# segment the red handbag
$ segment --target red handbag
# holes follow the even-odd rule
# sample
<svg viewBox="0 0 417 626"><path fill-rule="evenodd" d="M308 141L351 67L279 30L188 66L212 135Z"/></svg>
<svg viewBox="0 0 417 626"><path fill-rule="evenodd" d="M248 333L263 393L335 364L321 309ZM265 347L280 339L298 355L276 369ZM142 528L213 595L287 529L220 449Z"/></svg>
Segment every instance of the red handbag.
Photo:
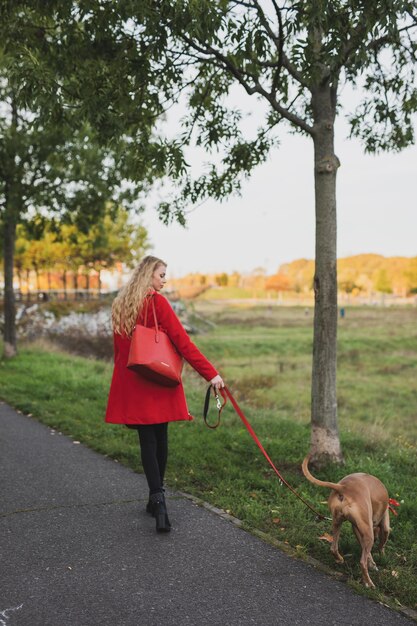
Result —
<svg viewBox="0 0 417 626"><path fill-rule="evenodd" d="M154 300L153 297L151 298L155 327L151 328L146 327L149 302L147 304L145 314L144 325L136 324L132 336L127 365L128 368L137 372L146 378L160 385L173 387L180 384L183 364L183 360L181 356L177 351L167 335L159 328L156 315Z"/></svg>

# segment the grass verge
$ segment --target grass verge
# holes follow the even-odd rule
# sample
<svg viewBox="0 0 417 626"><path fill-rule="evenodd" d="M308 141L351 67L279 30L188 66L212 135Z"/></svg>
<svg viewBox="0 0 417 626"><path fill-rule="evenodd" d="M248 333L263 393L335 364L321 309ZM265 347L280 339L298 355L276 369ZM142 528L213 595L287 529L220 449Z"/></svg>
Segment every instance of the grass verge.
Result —
<svg viewBox="0 0 417 626"><path fill-rule="evenodd" d="M262 532L274 542L278 541L292 547L301 558L310 555L331 568L336 568L330 554L328 543L320 538L330 530L330 522L316 522L312 515L292 494L279 484L236 414L227 408L220 428L214 431L207 429L199 417L193 422L174 423L170 427L170 456L167 480L169 487L190 493L222 509L241 520L246 528ZM129 466L137 471L141 470L139 459L136 433L122 427L104 424L103 419L112 368L111 364L70 355L41 346L25 346L14 360L0 360L0 397L24 413L32 415L44 423ZM361 470L377 475L386 484L391 496L401 501L399 517L392 519L393 530L384 557L376 555L379 572L372 574L377 590L365 590L360 586L359 547L348 524L344 526L340 548L346 560L344 565L337 567L357 590L377 600L385 602L388 595L393 605L416 609L417 539L417 504L415 496L416 450L413 444L401 445L398 440L383 440L361 437L357 432L346 430L341 437L346 463L345 468L331 467L320 473L320 478L335 481L348 473ZM282 412L266 407L254 407L243 402L243 408L269 453L288 481L306 498L323 512L327 514L326 499L329 492L314 487L305 481L300 470L300 462L309 448L309 423L283 417ZM189 368L186 374L186 388L190 411L196 416L201 416L205 385Z"/></svg>

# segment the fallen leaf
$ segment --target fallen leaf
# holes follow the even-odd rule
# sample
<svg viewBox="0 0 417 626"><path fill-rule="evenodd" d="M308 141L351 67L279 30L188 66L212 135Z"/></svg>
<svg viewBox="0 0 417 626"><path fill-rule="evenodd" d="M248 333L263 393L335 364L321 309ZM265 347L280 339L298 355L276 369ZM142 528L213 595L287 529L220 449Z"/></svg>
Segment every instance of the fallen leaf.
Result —
<svg viewBox="0 0 417 626"><path fill-rule="evenodd" d="M334 542L333 541L333 537L330 534L326 533L323 534L323 535L318 538L321 540L326 541L330 543Z"/></svg>

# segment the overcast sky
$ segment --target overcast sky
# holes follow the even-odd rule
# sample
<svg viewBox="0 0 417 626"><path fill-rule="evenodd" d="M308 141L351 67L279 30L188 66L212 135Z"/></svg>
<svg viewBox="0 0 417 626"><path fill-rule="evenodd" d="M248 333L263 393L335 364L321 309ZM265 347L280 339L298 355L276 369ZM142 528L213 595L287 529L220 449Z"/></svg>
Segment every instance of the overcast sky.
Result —
<svg viewBox="0 0 417 626"><path fill-rule="evenodd" d="M176 225L164 226L158 219L155 211L150 207L145 213L142 221L148 229L153 246L153 253L167 261L169 275L176 277L191 272L248 272L260 266L273 274L281 264L300 258L313 259L315 231L313 175L313 147L311 139L287 133L283 125L280 134L280 146L272 151L267 162L256 169L250 180L244 183L241 197L231 197L222 204L209 200L189 214L187 229ZM336 126L336 152L341 162L337 182L338 230L338 258L367 252L388 256L417 256L417 145L397 154L365 155L359 141L346 139L347 126L341 117Z"/></svg>

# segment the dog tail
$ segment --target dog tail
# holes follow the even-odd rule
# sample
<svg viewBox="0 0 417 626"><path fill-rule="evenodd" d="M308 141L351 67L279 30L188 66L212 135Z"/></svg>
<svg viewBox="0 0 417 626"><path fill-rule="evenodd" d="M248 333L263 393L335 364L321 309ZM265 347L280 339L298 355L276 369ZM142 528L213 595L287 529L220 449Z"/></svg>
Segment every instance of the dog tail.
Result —
<svg viewBox="0 0 417 626"><path fill-rule="evenodd" d="M308 454L304 459L302 465L302 470L304 475L310 482L319 486L325 487L333 489L339 493L342 493L343 489L342 485L326 481L322 481L314 477L310 472L308 468L308 465L310 457Z"/></svg>

